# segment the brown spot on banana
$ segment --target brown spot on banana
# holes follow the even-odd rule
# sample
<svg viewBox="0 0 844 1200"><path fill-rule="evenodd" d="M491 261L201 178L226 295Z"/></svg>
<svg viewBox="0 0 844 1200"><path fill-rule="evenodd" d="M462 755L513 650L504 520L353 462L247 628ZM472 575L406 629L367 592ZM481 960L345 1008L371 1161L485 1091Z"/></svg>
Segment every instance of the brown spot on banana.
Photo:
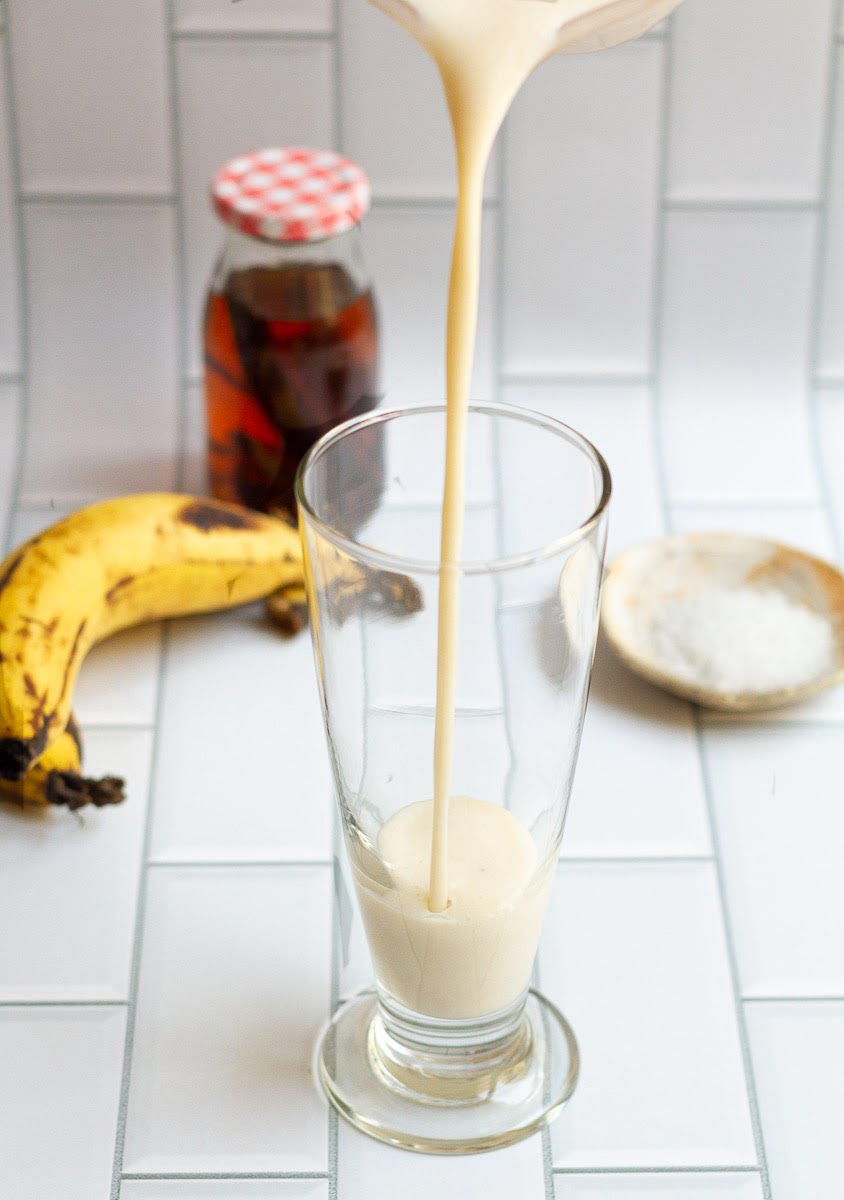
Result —
<svg viewBox="0 0 844 1200"><path fill-rule="evenodd" d="M178 520L203 532L208 532L221 529L253 530L262 528L259 521L249 510L239 510L235 507L208 501L190 501L176 515Z"/></svg>
<svg viewBox="0 0 844 1200"><path fill-rule="evenodd" d="M0 576L0 593L6 587L18 568L24 557L23 550L14 557Z"/></svg>
<svg viewBox="0 0 844 1200"><path fill-rule="evenodd" d="M138 578L133 574L129 574L118 580L105 594L106 604L113 605L121 598L121 594Z"/></svg>

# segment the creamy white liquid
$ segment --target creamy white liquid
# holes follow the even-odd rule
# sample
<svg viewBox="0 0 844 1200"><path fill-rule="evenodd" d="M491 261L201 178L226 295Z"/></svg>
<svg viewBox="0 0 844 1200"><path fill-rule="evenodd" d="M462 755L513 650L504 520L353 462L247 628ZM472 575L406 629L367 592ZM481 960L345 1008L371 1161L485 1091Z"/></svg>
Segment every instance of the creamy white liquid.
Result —
<svg viewBox="0 0 844 1200"><path fill-rule="evenodd" d="M446 355L447 435L441 540L433 803L412 804L393 816L382 829L377 846L392 878L376 885L370 873L355 867L364 919L379 978L392 994L412 1008L439 1017L476 1016L512 1003L526 987L537 944L547 884L535 876L535 849L530 836L512 815L494 804L450 797L459 616L459 563L461 555L467 408L477 320L483 180L494 137L518 89L538 64L555 53L590 51L612 46L639 36L677 6L674 0L372 0L411 32L433 57L441 74L453 128L457 160L458 202L449 294ZM554 113L548 113L548 133L553 133Z"/></svg>
<svg viewBox="0 0 844 1200"><path fill-rule="evenodd" d="M377 843L378 858L388 871L379 884L352 855L356 885L371 952L379 981L395 998L412 1010L441 1018L470 1018L499 1011L519 998L528 985L543 915L550 872L537 872L537 853L532 837L509 811L481 800L453 796L448 807L450 858L448 907L441 915L429 912L428 893L433 806L430 800L402 807L381 829Z"/></svg>
<svg viewBox="0 0 844 1200"><path fill-rule="evenodd" d="M428 903L432 912L443 912L450 893L450 869L448 812L453 753L455 689L459 619L459 570L462 539L466 418L477 320L483 181L493 140L518 89L537 65L555 53L588 51L609 47L639 36L672 11L680 0L384 0L372 0L411 32L433 57L441 74L453 128L457 161L458 202L449 294L446 355L447 411L446 459L441 539L434 772L434 816L431 842ZM553 114L548 114L549 130L553 129Z"/></svg>

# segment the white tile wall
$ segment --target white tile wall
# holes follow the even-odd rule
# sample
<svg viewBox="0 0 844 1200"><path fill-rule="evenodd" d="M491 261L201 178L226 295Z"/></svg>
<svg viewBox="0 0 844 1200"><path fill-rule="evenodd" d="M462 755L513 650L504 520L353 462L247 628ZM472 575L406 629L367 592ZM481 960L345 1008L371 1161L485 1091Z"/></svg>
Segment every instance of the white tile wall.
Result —
<svg viewBox="0 0 844 1200"><path fill-rule="evenodd" d="M243 0L239 3L228 0L175 0L175 29L181 33L294 32L329 32L332 26L332 9L330 0Z"/></svg>
<svg viewBox="0 0 844 1200"><path fill-rule="evenodd" d="M5 1115L0 1140L0 1183L4 1194L20 1200L42 1200L49 1196L61 1196L65 1200L84 1200L107 1195L111 1181L126 1015L122 1009L86 1007L61 1008L13 1007L0 1009L0 1055L4 1064L0 1079L0 1097Z"/></svg>
<svg viewBox="0 0 844 1200"><path fill-rule="evenodd" d="M766 1141L772 1193L776 1200L800 1200L812 1196L822 1196L837 1186L841 1122L844 1111L844 1088L840 1066L844 1052L844 1004L748 1004L747 1017L764 1134Z"/></svg>
<svg viewBox="0 0 844 1200"><path fill-rule="evenodd" d="M503 363L510 372L638 373L649 371L655 244L663 45L655 40L631 44L610 55L564 56L544 64L515 103L507 127L503 265Z"/></svg>
<svg viewBox="0 0 844 1200"><path fill-rule="evenodd" d="M806 0L797 7L791 0L746 0L738 7L729 0L694 0L681 6L676 18L671 103L672 116L668 196L673 200L711 198L721 200L815 200L820 190L830 36L835 0Z"/></svg>
<svg viewBox="0 0 844 1200"><path fill-rule="evenodd" d="M341 118L345 151L366 165L376 196L442 198L456 196L456 183L448 114L435 66L427 56L420 53L415 41L373 6L358 0L339 0L343 54L340 82ZM486 179L486 195L493 196L496 190L497 156L494 152Z"/></svg>
<svg viewBox="0 0 844 1200"><path fill-rule="evenodd" d="M283 1200L442 1191L522 1197L778 1200L830 1194L837 1182L842 1007L805 998L841 987L832 914L841 903L836 863L841 694L761 723L705 723L711 842L692 712L630 678L601 652L564 854L542 958L542 980L572 1016L584 1050L584 1080L552 1138L555 1173L538 1143L461 1163L404 1158L332 1127L306 1076L310 1040L330 1001L330 866L255 866L256 860L325 861L330 854L327 775L305 642L288 648L242 618L176 626L162 660L157 629L130 635L96 651L81 678L76 709L87 723L90 766L128 774L131 799L120 811L32 823L3 808L3 930L0 935L1 1195L82 1199L108 1196L128 1200ZM675 18L639 47L547 64L520 99L489 177L476 393L546 407L590 432L608 455L617 483L612 549L660 532L668 477L674 528L754 528L830 555L844 547L844 61L828 36L833 1L686 0ZM125 489L204 485L198 327L203 290L221 234L206 202L208 177L226 156L271 141L335 144L363 159L379 198L364 230L383 312L384 391L396 403L442 396L442 328L455 180L434 73L413 44L362 0L9 1L0 68L0 528L17 508L57 509ZM752 1138L725 947L719 871L741 987L803 999L745 1003L762 1129ZM357 923L338 985L359 985L371 973ZM145 827L146 772L157 754L151 822ZM20 427L28 429L22 489L15 460ZM51 514L19 511L14 537ZM145 851L172 864L140 867ZM153 730L159 684L165 720Z"/></svg>
<svg viewBox="0 0 844 1200"><path fill-rule="evenodd" d="M18 311L18 260L17 231L15 218L8 104L9 91L7 78L5 36L0 33L0 51L4 55L0 62L0 152L0 371L14 372L20 367L20 315Z"/></svg>
<svg viewBox="0 0 844 1200"><path fill-rule="evenodd" d="M3 538L9 528L16 478L22 405L19 385L0 383L0 528ZM5 540L2 545L5 551Z"/></svg>
<svg viewBox="0 0 844 1200"><path fill-rule="evenodd" d="M326 1121L310 1077L310 1050L330 1003L330 867L155 867L149 878L142 957L143 968L132 1056L124 1167L131 1173L280 1172L324 1171L327 1165Z"/></svg>
<svg viewBox="0 0 844 1200"><path fill-rule="evenodd" d="M822 301L820 312L818 367L820 374L829 377L844 378L844 259L844 83L844 47L838 46L835 64L838 82L833 96L834 112L829 155L830 187L827 217L829 225L824 257L821 267Z"/></svg>
<svg viewBox="0 0 844 1200"><path fill-rule="evenodd" d="M175 483L178 380L175 330L176 304L172 272L175 250L173 213L165 205L36 204L26 209L31 370L29 374L29 430L22 497L32 503L78 504L122 491L168 489Z"/></svg>
<svg viewBox="0 0 844 1200"><path fill-rule="evenodd" d="M809 445L807 367L815 219L804 213L675 212L667 221L666 271L662 347L662 393L670 494L674 501L805 499L814 497L816 489Z"/></svg>
<svg viewBox="0 0 844 1200"><path fill-rule="evenodd" d="M446 314L446 294L453 222L453 210L421 204L411 207L381 206L367 218L367 252L376 285L385 347L383 358L382 388L387 405L443 401L445 386L444 334ZM494 213L486 213L482 249L482 274L479 306L477 351L472 384L473 399L491 400L494 386L494 240L497 223Z"/></svg>
<svg viewBox="0 0 844 1200"><path fill-rule="evenodd" d="M9 5L21 154L22 184L28 191L113 192L124 193L168 191L173 184L167 118L170 101L167 82L165 6L158 0L138 4L131 0L76 0L71 4L56 4L51 0L27 0Z"/></svg>

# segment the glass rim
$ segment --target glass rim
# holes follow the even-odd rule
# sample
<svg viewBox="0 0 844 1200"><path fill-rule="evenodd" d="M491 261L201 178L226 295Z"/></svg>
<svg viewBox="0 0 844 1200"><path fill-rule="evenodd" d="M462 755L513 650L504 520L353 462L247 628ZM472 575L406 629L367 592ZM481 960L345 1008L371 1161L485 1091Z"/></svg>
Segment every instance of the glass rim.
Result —
<svg viewBox="0 0 844 1200"><path fill-rule="evenodd" d="M496 402L470 402L467 412L516 420L543 429L577 448L597 469L601 483L600 497L590 515L576 527L532 550L488 559L461 560L453 566L462 575L494 574L526 567L543 561L584 540L604 518L612 493L612 479L606 460L591 441L570 426L555 418L528 408ZM418 559L389 552L359 541L337 529L317 513L306 496L305 481L309 472L330 448L354 432L406 416L425 414L445 414L447 409L444 403L424 403L375 410L342 422L322 436L304 455L297 470L294 487L298 509L327 541L350 556L385 570L393 570L397 573L439 575L442 566L438 559Z"/></svg>

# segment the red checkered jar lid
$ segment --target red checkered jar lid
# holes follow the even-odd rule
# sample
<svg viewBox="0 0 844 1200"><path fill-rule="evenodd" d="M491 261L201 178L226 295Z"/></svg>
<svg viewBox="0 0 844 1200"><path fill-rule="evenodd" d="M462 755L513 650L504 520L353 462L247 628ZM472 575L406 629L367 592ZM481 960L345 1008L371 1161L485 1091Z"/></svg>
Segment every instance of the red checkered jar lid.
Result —
<svg viewBox="0 0 844 1200"><path fill-rule="evenodd" d="M369 209L370 191L367 177L358 165L337 153L308 148L261 149L240 156L223 165L212 182L211 193L215 210L223 221L245 234L274 242L307 242L329 237L349 229L360 220Z"/></svg>

